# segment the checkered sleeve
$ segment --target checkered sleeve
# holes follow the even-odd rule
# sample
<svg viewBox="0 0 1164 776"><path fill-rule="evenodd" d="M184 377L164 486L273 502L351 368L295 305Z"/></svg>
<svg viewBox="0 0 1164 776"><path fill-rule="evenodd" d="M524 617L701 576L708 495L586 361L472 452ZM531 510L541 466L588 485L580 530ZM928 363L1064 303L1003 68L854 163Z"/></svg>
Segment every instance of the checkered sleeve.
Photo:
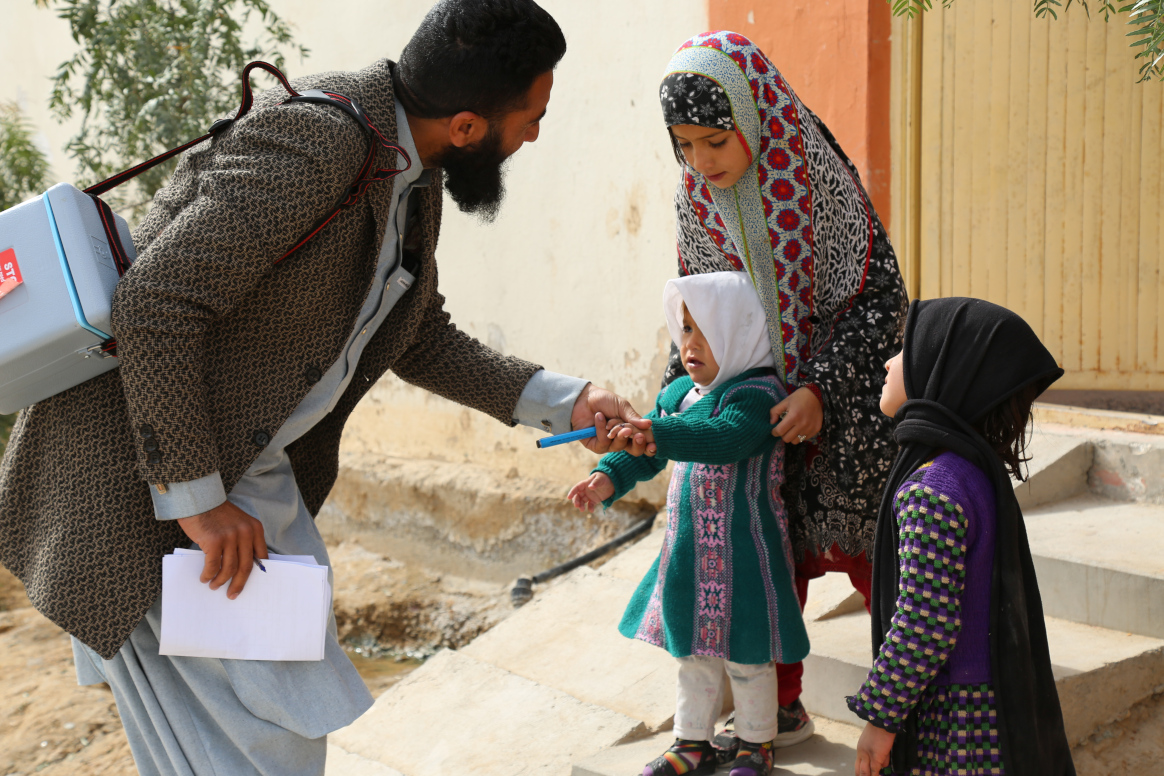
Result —
<svg viewBox="0 0 1164 776"><path fill-rule="evenodd" d="M925 690L944 664L955 644L961 626L960 601L964 586L967 545L967 521L961 506L946 495L921 482L910 481L896 494L895 505L899 527L899 595L890 630L867 679L856 695L847 698L850 709L860 717L890 732L898 732Z"/></svg>

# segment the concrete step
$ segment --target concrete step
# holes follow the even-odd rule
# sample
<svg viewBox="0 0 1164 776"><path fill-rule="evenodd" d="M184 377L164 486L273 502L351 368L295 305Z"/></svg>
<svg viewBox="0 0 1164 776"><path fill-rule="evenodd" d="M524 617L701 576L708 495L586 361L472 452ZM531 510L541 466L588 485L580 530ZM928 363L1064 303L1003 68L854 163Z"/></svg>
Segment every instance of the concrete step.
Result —
<svg viewBox="0 0 1164 776"><path fill-rule="evenodd" d="M675 709L676 661L662 649L623 637L616 628L637 583L583 567L549 588L538 591L532 601L461 650L461 654L566 693L583 702L598 705L641 721L651 732L670 727Z"/></svg>
<svg viewBox="0 0 1164 776"><path fill-rule="evenodd" d="M341 456L341 467L335 484L315 523L330 545L353 540L365 548L404 563L415 563L436 571L501 583L557 565L594 548L649 516L652 508L626 499L593 516L579 512L563 497L568 488L560 482L522 476L514 469L511 477L491 466L459 462L403 459L346 450Z"/></svg>
<svg viewBox="0 0 1164 776"><path fill-rule="evenodd" d="M1024 512L1033 507L1066 499L1087 491L1089 471L1092 467L1094 458L1094 446L1088 436L1066 430L1054 433L1041 425L1037 425L1028 441L1026 451L1030 459L1026 467L1025 480L1021 482L1012 480L1016 496Z"/></svg>
<svg viewBox="0 0 1164 776"><path fill-rule="evenodd" d="M1164 509L1153 504L1115 502L1089 495L1023 512L1046 615L1164 639Z"/></svg>
<svg viewBox="0 0 1164 776"><path fill-rule="evenodd" d="M861 731L858 727L818 716L814 718L815 734L808 740L792 747L777 750L774 759L776 768L773 776L847 776L854 771L856 745ZM672 744L674 737L670 732L663 732L648 738L617 746L575 763L571 776L629 776L641 773L643 766L660 755ZM726 763L716 773L727 774L731 769Z"/></svg>
<svg viewBox="0 0 1164 776"><path fill-rule="evenodd" d="M329 742L344 753L392 768L406 776L566 776L574 762L646 733L641 722L605 708L587 704L553 688L539 684L457 652L445 650L431 658L416 671L381 695L372 708L353 724L330 735Z"/></svg>
<svg viewBox="0 0 1164 776"><path fill-rule="evenodd" d="M1077 741L1152 693L1153 689L1164 683L1164 640L1048 617L1046 621L1051 657L1069 740ZM862 612L807 623L813 651L805 662L802 700L809 712L855 724L860 721L845 706L844 697L856 691L864 680L871 664L869 616Z"/></svg>
<svg viewBox="0 0 1164 776"><path fill-rule="evenodd" d="M1164 505L1164 432L1157 428L1155 433L1136 433L1120 430L1101 430L1038 421L1038 411L1033 433L1028 441L1030 480L1030 485L1016 483L1016 493L1024 509L1070 497L1084 490L1118 501L1135 501Z"/></svg>

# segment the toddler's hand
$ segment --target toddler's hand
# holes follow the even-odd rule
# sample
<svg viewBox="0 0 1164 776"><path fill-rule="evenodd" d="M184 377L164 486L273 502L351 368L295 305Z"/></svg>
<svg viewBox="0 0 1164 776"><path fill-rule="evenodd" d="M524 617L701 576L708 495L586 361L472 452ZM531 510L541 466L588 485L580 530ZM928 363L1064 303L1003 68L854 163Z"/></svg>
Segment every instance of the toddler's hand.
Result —
<svg viewBox="0 0 1164 776"><path fill-rule="evenodd" d="M641 429L626 422L622 422L617 419L612 419L607 422L607 438L613 441L620 439L626 440L627 449L647 446L646 455L655 456L656 450L652 428Z"/></svg>
<svg viewBox="0 0 1164 776"><path fill-rule="evenodd" d="M614 494L614 486L610 478L604 473L598 472L593 474L587 479L576 484L568 493L568 499L572 501L575 507L582 511L591 512Z"/></svg>

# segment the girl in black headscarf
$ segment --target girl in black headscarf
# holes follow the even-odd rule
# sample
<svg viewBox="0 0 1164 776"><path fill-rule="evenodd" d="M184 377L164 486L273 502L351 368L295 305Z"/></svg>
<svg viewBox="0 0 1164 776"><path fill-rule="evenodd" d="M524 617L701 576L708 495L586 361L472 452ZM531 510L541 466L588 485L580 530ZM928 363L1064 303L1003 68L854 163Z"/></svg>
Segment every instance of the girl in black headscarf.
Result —
<svg viewBox="0 0 1164 776"><path fill-rule="evenodd" d="M1052 673L1040 597L1020 509L1007 472L1019 477L1032 402L1064 373L1028 325L1014 313L983 300L952 298L912 303L906 321L903 352L889 360L880 408L898 421L894 436L902 446L881 503L874 556L872 612L874 665L863 687L847 700L850 708L868 722L858 746L856 776L871 776L887 765L893 774L989 774L1067 776L1075 774Z"/></svg>

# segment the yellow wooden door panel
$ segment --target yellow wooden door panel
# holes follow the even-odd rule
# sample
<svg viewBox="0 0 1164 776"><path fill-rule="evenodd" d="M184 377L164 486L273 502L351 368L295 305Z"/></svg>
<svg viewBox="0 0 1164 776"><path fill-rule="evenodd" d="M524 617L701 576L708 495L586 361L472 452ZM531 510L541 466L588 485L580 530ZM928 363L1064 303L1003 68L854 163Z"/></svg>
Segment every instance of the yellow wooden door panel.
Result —
<svg viewBox="0 0 1164 776"><path fill-rule="evenodd" d="M893 239L903 257L910 291L923 297L974 295L1007 305L1028 320L1067 370L1062 388L1164 389L1164 336L1161 208L1164 204L1164 84L1136 84L1138 67L1128 46L1126 15L1107 23L1073 6L1056 20L1033 18L1029 4L1005 0L960 0L948 8L935 8L920 21L896 21L895 39L909 41L912 55L895 60L895 120L902 123L895 136L895 215Z"/></svg>

